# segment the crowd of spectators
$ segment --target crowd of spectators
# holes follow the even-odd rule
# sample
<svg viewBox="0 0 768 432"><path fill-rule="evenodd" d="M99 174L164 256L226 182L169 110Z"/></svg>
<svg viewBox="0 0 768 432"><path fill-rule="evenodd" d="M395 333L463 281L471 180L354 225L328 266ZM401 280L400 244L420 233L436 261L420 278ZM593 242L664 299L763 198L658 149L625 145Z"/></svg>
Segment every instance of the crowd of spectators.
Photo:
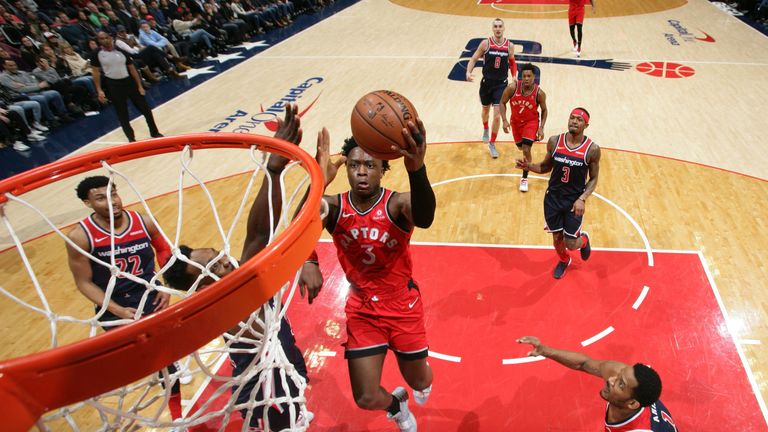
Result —
<svg viewBox="0 0 768 432"><path fill-rule="evenodd" d="M31 141L45 141L47 132L63 123L72 122L85 115L97 115L104 106L99 101L92 77L91 57L98 47L97 34L104 31L114 39L116 48L131 53L145 88L164 78L176 79L192 65L262 33L291 25L295 17L303 13L317 11L334 0L110 0L17 0L0 2L0 148L11 147L18 151L27 151Z"/></svg>

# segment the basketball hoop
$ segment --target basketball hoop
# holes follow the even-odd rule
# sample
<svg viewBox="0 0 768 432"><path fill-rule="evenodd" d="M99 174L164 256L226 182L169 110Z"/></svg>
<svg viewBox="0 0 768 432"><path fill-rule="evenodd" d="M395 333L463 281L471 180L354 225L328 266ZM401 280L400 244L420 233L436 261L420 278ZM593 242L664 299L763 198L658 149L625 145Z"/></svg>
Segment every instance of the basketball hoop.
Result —
<svg viewBox="0 0 768 432"><path fill-rule="evenodd" d="M0 182L0 203L20 200L21 195L54 182L95 169L110 167L118 163L173 152L181 152L182 176L186 157L191 159L191 152L212 149L250 149L253 156L256 152L279 154L293 161L285 171L297 165L307 171L310 181L306 204L291 223L283 210L284 230L275 236L267 247L225 278L165 309L110 332L46 351L2 361L0 365L0 410L7 431L28 431L44 413L91 398L149 376L193 352L212 340L216 339L279 292L286 282L291 280L313 249L322 229L319 207L323 191L323 175L315 160L297 146L270 137L230 133L209 133L160 138L113 147L61 160L15 176ZM9 219L3 214L2 219L13 236L16 246L36 286L37 281L25 255L23 245L14 234ZM255 168L251 179L264 168L254 156ZM55 328L55 312L47 316ZM142 202L154 222L154 217L142 197ZM63 235L58 228L45 219L58 234ZM179 244L170 240L176 253ZM275 221L274 234L280 221Z"/></svg>

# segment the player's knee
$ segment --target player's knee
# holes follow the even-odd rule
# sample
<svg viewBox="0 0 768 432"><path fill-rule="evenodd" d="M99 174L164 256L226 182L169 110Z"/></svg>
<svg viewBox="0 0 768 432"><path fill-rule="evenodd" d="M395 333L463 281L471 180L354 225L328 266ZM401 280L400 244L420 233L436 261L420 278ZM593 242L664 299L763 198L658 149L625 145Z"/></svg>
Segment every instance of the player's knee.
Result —
<svg viewBox="0 0 768 432"><path fill-rule="evenodd" d="M363 393L355 397L355 402L358 407L362 409L369 410L375 410L381 407L377 406L378 396L377 392L370 392L368 393Z"/></svg>
<svg viewBox="0 0 768 432"><path fill-rule="evenodd" d="M573 239L575 238L565 237L565 242L566 248L571 249L579 249L581 240L578 238Z"/></svg>

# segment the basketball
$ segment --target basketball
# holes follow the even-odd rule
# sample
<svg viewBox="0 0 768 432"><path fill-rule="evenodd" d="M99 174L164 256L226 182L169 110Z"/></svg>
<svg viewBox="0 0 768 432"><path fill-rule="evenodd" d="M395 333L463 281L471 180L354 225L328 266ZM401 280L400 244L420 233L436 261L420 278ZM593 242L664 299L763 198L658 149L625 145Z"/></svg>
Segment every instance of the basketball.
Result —
<svg viewBox="0 0 768 432"><path fill-rule="evenodd" d="M408 120L416 123L418 115L412 103L405 97L395 92L386 90L378 90L365 95L356 103L351 116L351 129L353 137L359 146L372 156L378 159L392 160L401 157L400 153L391 149L393 145L402 148L407 148L401 129L406 128Z"/></svg>

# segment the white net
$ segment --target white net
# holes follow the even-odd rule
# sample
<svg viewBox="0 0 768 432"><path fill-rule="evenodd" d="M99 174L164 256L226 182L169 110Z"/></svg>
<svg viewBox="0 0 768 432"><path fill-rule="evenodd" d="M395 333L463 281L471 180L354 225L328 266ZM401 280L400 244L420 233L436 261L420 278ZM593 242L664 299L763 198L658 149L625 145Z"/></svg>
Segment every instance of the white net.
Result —
<svg viewBox="0 0 768 432"><path fill-rule="evenodd" d="M175 158L179 166L176 193L165 196L165 203L159 204L143 196L137 183L120 167L102 161L99 174L108 176L107 196L110 209L114 207L110 191L119 184L119 190L127 189L137 197L136 209L152 222L173 251L171 259L148 280L138 277L114 259L121 242L114 234L110 236L111 253L107 261L98 258L72 241L64 230L25 196L4 195L9 202L1 219L13 246L0 253L4 267L16 259L28 278L25 282L18 277L24 272L17 268L14 278L0 278L2 315L23 317L17 325L27 326L39 340L42 326L48 336L47 347L26 347L32 350L57 347L81 338L99 335L104 327L125 325L142 318L145 303L151 301L153 293L168 293L174 303L196 294L204 280L219 280L212 268L222 257L238 268L238 257L233 256L233 239L240 236L252 197L263 182L280 189L281 207L277 221L273 216L274 201L269 193L270 242L291 223L291 216L308 186L309 175L299 162L291 162L279 176L279 185L273 185L265 167L266 155L253 146L248 150L248 171L235 177L233 181L246 184L241 198L220 200L218 207L208 184L192 165L193 152L187 145ZM274 297L242 320L232 329L222 329L221 336L164 369L145 378L73 405L46 413L36 423L37 428L44 431L85 430L149 430L156 428L192 431L196 430L305 431L312 417L306 407L306 371L300 351L291 342L284 318L295 292L299 277L298 268L295 277L285 283ZM23 241L16 226L30 226L30 215L34 215L38 226L42 224L95 265L109 269L110 275L103 302L84 317L75 312L94 305L78 293L70 273L60 267L54 272L40 270L39 254L34 251L37 239ZM119 279L129 280L145 288L133 318L101 322ZM163 274L179 259L199 269L201 273L187 292L164 286ZM203 266L180 253L179 245L184 243L194 246L219 246L218 255ZM198 228L185 232L187 221L197 222L198 217L183 215L191 207L196 215L203 211L209 214L208 232L203 235ZM3 359L29 353L4 349ZM177 210L174 217L169 212L170 202L175 195ZM110 210L109 232L115 233L115 218ZM221 214L221 201L226 202L227 224ZM208 238L216 239L215 244L198 244ZM14 340L23 340L24 336L15 335ZM100 379L96 375L81 379ZM164 216L156 216L158 207Z"/></svg>

